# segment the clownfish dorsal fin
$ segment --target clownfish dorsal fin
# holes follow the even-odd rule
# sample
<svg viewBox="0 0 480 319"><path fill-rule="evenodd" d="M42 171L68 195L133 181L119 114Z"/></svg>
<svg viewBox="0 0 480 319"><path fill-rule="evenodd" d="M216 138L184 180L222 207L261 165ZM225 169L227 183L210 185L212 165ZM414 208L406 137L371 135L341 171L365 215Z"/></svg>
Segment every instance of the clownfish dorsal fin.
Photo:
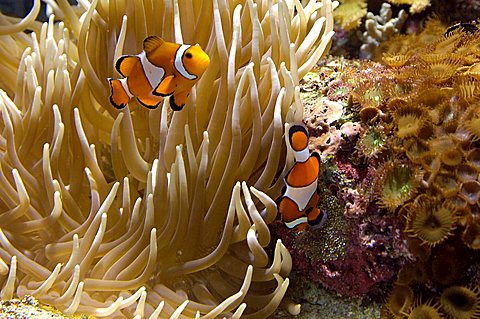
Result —
<svg viewBox="0 0 480 319"><path fill-rule="evenodd" d="M147 55L152 52L157 48L162 45L165 41L159 37L157 36L149 36L144 40L143 45L144 51L145 51Z"/></svg>

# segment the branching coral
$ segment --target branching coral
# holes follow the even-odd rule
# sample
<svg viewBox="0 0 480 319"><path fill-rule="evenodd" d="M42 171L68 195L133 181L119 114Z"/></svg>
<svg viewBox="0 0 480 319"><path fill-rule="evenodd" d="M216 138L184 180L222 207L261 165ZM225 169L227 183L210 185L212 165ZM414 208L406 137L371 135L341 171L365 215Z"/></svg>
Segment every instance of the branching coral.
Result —
<svg viewBox="0 0 480 319"><path fill-rule="evenodd" d="M361 19L367 15L367 19L371 19L374 15L368 16L367 11L367 1L363 0L342 0L338 9L335 13L335 20L343 29L348 30L354 29L360 25ZM430 4L430 0L389 0L388 2L395 5L403 5L405 4L410 5L410 13L414 14L422 11ZM399 14L398 20L404 20L398 24L399 28L403 25L406 15L402 10L403 13ZM386 17L386 6L390 7L390 4L383 2L382 8L385 13L380 13ZM391 21L391 22L397 25L396 18ZM387 14L391 16L391 11ZM390 20L390 17L384 21Z"/></svg>
<svg viewBox="0 0 480 319"><path fill-rule="evenodd" d="M376 53L381 43L387 40L396 34L400 33L401 29L407 18L407 15L404 10L400 10L397 17L393 18L392 15L391 5L387 3L383 3L379 13L379 15L374 15L371 11L366 14L365 29L362 38L363 43L360 49L361 51L361 57L366 58L371 58L376 55Z"/></svg>
<svg viewBox="0 0 480 319"><path fill-rule="evenodd" d="M3 60L0 99L1 122L0 151L1 179L0 250L3 299L30 294L68 313L83 312L102 317L230 317L261 318L269 316L281 301L287 287L291 263L290 255L281 242L277 242L272 262L264 249L271 239L267 226L276 216L276 207L271 197L279 196L285 163L282 136L285 122L301 121L302 109L296 85L325 52L333 34L332 4L330 0L308 2L304 7L293 1L152 1L82 1L73 8L65 0L49 1L50 9L63 20L55 24L53 14L44 25L32 22L30 16L15 25L8 19L2 19L0 51ZM167 103L155 111L147 111L135 102L119 113L109 105L106 78L114 75L114 62L120 55L139 52L144 38L152 33L174 42L199 43L214 61L198 83L183 111L168 115ZM15 33L28 27L33 33ZM39 0L33 10L38 10Z"/></svg>

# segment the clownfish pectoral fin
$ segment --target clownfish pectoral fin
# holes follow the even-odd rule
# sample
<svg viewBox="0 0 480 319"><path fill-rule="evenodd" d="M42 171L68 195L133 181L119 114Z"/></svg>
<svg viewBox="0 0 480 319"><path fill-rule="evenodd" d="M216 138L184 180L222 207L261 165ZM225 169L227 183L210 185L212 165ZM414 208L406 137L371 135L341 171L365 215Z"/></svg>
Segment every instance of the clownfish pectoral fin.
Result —
<svg viewBox="0 0 480 319"><path fill-rule="evenodd" d="M124 55L117 59L115 66L116 69L122 76L127 77L130 75L133 68L136 64L136 63L140 63L140 59L138 56L128 55Z"/></svg>
<svg viewBox="0 0 480 319"><path fill-rule="evenodd" d="M171 108L175 111L181 111L184 106L186 102L186 100L190 94L190 90L186 91L176 92L171 96L170 97L170 104Z"/></svg>
<svg viewBox="0 0 480 319"><path fill-rule="evenodd" d="M152 109L153 109L157 108L160 103L161 103L162 99L161 97L153 96L146 96L138 97L137 95L137 99L141 104L147 108Z"/></svg>
<svg viewBox="0 0 480 319"><path fill-rule="evenodd" d="M108 80L110 85L111 90L110 101L115 108L120 109L124 108L126 106L130 99L130 95L129 94L126 90L122 81L126 82L125 79L113 79L109 78Z"/></svg>
<svg viewBox="0 0 480 319"><path fill-rule="evenodd" d="M147 55L163 44L165 41L159 37L157 36L148 36L143 42L143 48Z"/></svg>
<svg viewBox="0 0 480 319"><path fill-rule="evenodd" d="M169 75L165 77L164 78L153 91L152 93L157 96L167 96L173 94L176 87L175 75Z"/></svg>

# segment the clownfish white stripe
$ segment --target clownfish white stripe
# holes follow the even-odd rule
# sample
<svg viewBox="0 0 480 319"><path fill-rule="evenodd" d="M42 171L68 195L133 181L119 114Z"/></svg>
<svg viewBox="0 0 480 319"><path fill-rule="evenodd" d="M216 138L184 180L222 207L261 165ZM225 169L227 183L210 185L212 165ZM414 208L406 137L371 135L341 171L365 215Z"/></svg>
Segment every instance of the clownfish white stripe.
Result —
<svg viewBox="0 0 480 319"><path fill-rule="evenodd" d="M186 50L190 48L190 45L181 45L177 50L175 54L174 62L174 66L177 71L184 77L189 80L193 80L197 78L197 76L189 73L185 68L183 62L183 56Z"/></svg>
<svg viewBox="0 0 480 319"><path fill-rule="evenodd" d="M131 98L134 96L130 91L128 87L127 80L127 78L126 78L119 79L120 82L128 97Z"/></svg>
<svg viewBox="0 0 480 319"><path fill-rule="evenodd" d="M153 88L157 87L159 83L163 80L165 73L164 69L160 67L158 67L154 65L148 60L146 56L145 51L143 51L138 55L141 61L142 67L144 71L144 73L151 87Z"/></svg>
<svg viewBox="0 0 480 319"><path fill-rule="evenodd" d="M294 155L296 163L297 162L304 162L308 160L310 156L310 152L308 148L308 146L300 151L294 151Z"/></svg>
<svg viewBox="0 0 480 319"><path fill-rule="evenodd" d="M310 200L312 195L317 191L317 179L310 184L306 186L302 187L293 187L289 185L286 190L284 196L289 198L297 204L299 211L304 210Z"/></svg>
<svg viewBox="0 0 480 319"><path fill-rule="evenodd" d="M296 219L290 222L284 222L285 225L290 229L292 229L299 225L303 224L308 222L308 217L304 216Z"/></svg>

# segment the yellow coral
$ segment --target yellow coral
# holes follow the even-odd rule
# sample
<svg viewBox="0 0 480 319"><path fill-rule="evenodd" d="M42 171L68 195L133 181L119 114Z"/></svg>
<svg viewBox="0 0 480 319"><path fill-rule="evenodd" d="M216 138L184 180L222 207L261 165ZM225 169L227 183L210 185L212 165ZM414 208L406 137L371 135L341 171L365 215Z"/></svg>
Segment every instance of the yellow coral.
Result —
<svg viewBox="0 0 480 319"><path fill-rule="evenodd" d="M335 20L342 28L346 30L350 30L356 28L360 25L362 19L367 13L367 4L365 0L342 0L340 6L335 10L334 15Z"/></svg>
<svg viewBox="0 0 480 319"><path fill-rule="evenodd" d="M423 11L424 9L430 5L430 0L389 0L390 3L398 5L405 5L403 4L410 5L409 13L413 14L418 13Z"/></svg>

